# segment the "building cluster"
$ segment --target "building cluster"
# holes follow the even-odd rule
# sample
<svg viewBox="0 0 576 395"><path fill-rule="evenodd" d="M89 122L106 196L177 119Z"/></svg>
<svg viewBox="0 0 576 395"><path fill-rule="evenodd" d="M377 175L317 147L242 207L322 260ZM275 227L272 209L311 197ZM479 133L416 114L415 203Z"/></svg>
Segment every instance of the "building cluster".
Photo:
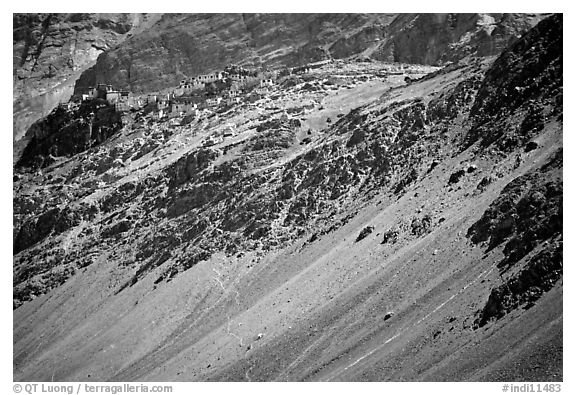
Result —
<svg viewBox="0 0 576 395"><path fill-rule="evenodd" d="M278 74L266 73L260 73L235 65L228 65L223 70L182 80L177 88L168 93L160 94L135 95L125 90L118 90L109 84L99 84L95 87L90 87L86 93L82 95L82 100L102 99L115 106L116 110L122 112L141 109L150 104L154 105L154 114L158 119L171 118L187 115L197 115L199 111L208 110L224 105L230 106L244 102L253 103L266 97L270 92L270 87L274 86ZM333 62L332 58L285 70L279 74L307 73L314 69L320 68ZM389 73L397 72L402 73L406 71L404 65L390 65ZM211 83L210 92L206 89Z"/></svg>
<svg viewBox="0 0 576 395"><path fill-rule="evenodd" d="M82 100L101 99L106 100L109 104L114 105L118 111L127 111L134 105L133 98L129 91L121 90L116 90L111 84L98 84L97 87L90 87L87 93L82 95Z"/></svg>
<svg viewBox="0 0 576 395"><path fill-rule="evenodd" d="M179 87L174 92L177 96L188 95L194 91L201 90L205 88L207 84L223 80L225 75L221 72L216 72L208 74L196 76L195 78L182 80Z"/></svg>
<svg viewBox="0 0 576 395"><path fill-rule="evenodd" d="M276 95L269 89L276 84L276 79L285 75L306 73L334 62L332 58L304 65L300 67L288 68L275 72L258 72L237 66L228 66L223 70L182 80L178 87L168 92L151 94L135 95L128 91L115 89L111 84L99 84L94 88L89 88L87 93L82 95L82 100L102 99L115 107L117 111L124 112L141 109L147 107L146 113L159 120L168 120L170 126L182 125L183 117L192 116L198 119L214 116L214 109L225 105L230 106L242 103L256 106L258 101L267 98L274 100ZM204 141L204 145L208 146L220 143L227 138L235 136L235 129L230 127L219 133L210 136ZM405 73L406 67L402 64L392 64L383 70L388 74ZM286 121L290 118L285 110L280 116L280 121ZM298 115L304 115L309 108L302 108ZM71 103L60 104L61 108L70 107Z"/></svg>
<svg viewBox="0 0 576 395"><path fill-rule="evenodd" d="M239 94L244 86L255 81L260 81L257 77L257 73L237 66L227 66L224 70L204 75L199 75L191 79L182 79L178 88L176 88L174 92L176 96L182 96L189 95L196 91L200 91L206 88L207 84L220 82L229 86L229 90L232 94L234 96ZM272 82L269 78L267 83Z"/></svg>
<svg viewBox="0 0 576 395"><path fill-rule="evenodd" d="M197 76L191 79L183 79L177 89L167 95L167 103L159 103L158 109L170 108L158 115L161 117L166 116L171 117L185 115L194 112L209 109L223 105L230 105L239 104L244 100L252 102L261 98L268 93L268 88L274 85L274 78L269 78L258 77L256 72L248 70L238 66L228 66L222 71ZM213 83L219 84L218 93L214 96L205 98L201 93L207 85Z"/></svg>
<svg viewBox="0 0 576 395"><path fill-rule="evenodd" d="M262 97L266 94L269 87L274 85L274 78L258 78L256 72L233 65L227 67L223 70L182 80L177 88L166 94L134 95L128 91L115 89L111 84L99 84L95 87L90 87L87 93L82 95L82 100L102 99L115 106L117 111L125 112L132 109L138 110L152 103L156 106L155 115L159 118L171 118L191 114L196 115L197 111L217 107L224 104L233 105L242 102L244 98L252 102ZM210 83L218 84L217 94L207 98L203 92ZM245 95L248 86L252 87L250 94Z"/></svg>

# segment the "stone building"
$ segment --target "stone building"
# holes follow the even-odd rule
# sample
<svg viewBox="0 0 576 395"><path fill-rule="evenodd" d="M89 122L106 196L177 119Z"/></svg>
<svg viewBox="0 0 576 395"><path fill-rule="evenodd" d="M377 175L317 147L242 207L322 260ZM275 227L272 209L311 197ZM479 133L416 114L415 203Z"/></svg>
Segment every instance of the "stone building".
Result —
<svg viewBox="0 0 576 395"><path fill-rule="evenodd" d="M126 112L130 110L130 105L128 101L118 101L115 103L115 107L116 111L122 112Z"/></svg>
<svg viewBox="0 0 576 395"><path fill-rule="evenodd" d="M99 91L101 95L100 98L105 98L106 93L107 89L105 84L101 84L99 85L100 89L93 87L89 87L87 93L82 94L81 99L82 97L82 101L94 99L99 97Z"/></svg>
<svg viewBox="0 0 576 395"><path fill-rule="evenodd" d="M110 90L106 92L106 98L105 96L106 101L110 104L115 104L119 102L128 102L130 95L129 91L122 91Z"/></svg>
<svg viewBox="0 0 576 395"><path fill-rule="evenodd" d="M109 91L107 92L106 93L105 100L110 104L114 104L118 102L120 97L120 92L118 91Z"/></svg>
<svg viewBox="0 0 576 395"><path fill-rule="evenodd" d="M206 84L195 79L190 81L184 80L182 80L178 88L176 88L174 92L176 96L179 96L188 95L194 91L204 89Z"/></svg>
<svg viewBox="0 0 576 395"><path fill-rule="evenodd" d="M222 80L223 78L223 73L221 72L216 72L204 75L200 75L194 78L192 82L198 83L202 83L204 84L214 82L218 80Z"/></svg>
<svg viewBox="0 0 576 395"><path fill-rule="evenodd" d="M171 103L170 112L170 116L173 117L178 116L182 116L190 113L197 109L198 105L190 100L173 100Z"/></svg>
<svg viewBox="0 0 576 395"><path fill-rule="evenodd" d="M228 97L226 100L226 104L228 105L232 105L241 103L241 98L239 97Z"/></svg>
<svg viewBox="0 0 576 395"><path fill-rule="evenodd" d="M206 104L209 106L216 106L220 104L222 100L222 98L221 97L218 97L214 98L209 98L206 100Z"/></svg>
<svg viewBox="0 0 576 395"><path fill-rule="evenodd" d="M159 110L165 109L169 107L170 105L170 101L168 97L164 97L166 98L158 98L157 101L157 106Z"/></svg>
<svg viewBox="0 0 576 395"><path fill-rule="evenodd" d="M96 88L96 98L105 99L107 98L107 93L109 92L113 92L114 90L112 85L108 84L98 84Z"/></svg>
<svg viewBox="0 0 576 395"><path fill-rule="evenodd" d="M273 79L269 78L267 79L262 79L260 82L260 87L267 87L275 85Z"/></svg>

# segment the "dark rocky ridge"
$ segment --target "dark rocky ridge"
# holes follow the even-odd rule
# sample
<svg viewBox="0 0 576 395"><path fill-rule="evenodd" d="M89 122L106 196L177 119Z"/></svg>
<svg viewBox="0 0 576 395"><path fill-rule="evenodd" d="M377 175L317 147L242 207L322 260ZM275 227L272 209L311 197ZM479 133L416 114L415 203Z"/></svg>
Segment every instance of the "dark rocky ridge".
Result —
<svg viewBox="0 0 576 395"><path fill-rule="evenodd" d="M78 108L71 111L61 108L57 108L46 117L33 124L29 130L31 140L27 145L17 163L16 168L26 167L34 170L48 166L60 157L69 157L82 152L105 141L122 128L121 114L116 111L113 105L109 105L103 100L97 100L90 102L83 102Z"/></svg>
<svg viewBox="0 0 576 395"><path fill-rule="evenodd" d="M530 134L539 131L543 126L543 120L547 117L559 116L562 106L563 59L562 52L562 33L563 19L561 14L557 14L545 20L500 55L486 75L474 106L471 111L472 127L466 142L470 145L480 139L484 147L497 141L501 145L528 141ZM511 133L506 133L506 128L495 128L494 123L514 112L521 106L527 115L523 123Z"/></svg>
<svg viewBox="0 0 576 395"><path fill-rule="evenodd" d="M507 275L506 283L493 289L486 305L477 318L477 323L481 328L494 318L501 318L507 313L521 305L529 303L528 308L545 292L552 288L562 275L562 227L563 223L562 174L562 151L558 151L552 159L541 168L514 180L503 189L500 195L491 205L479 221L469 228L468 235L473 243L487 242L486 249L490 250L505 242L503 250L504 257L497 265L502 275Z"/></svg>

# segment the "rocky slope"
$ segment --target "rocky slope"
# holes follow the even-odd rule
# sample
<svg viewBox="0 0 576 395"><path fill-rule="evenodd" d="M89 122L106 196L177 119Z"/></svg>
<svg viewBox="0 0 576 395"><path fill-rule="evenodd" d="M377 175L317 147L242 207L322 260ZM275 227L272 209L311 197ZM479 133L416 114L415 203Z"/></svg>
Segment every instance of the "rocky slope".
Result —
<svg viewBox="0 0 576 395"><path fill-rule="evenodd" d="M39 126L43 132L18 163L14 184L14 370L15 380L247 380L370 380L479 380L562 381L562 15L546 18L496 58L468 58L440 70L407 78L387 74L381 62L338 61L310 73L281 78L265 100L221 109L182 126L159 122L143 112L122 116L120 125L113 111L101 108L98 138L87 132L83 107L60 114L56 111ZM202 146L205 137L231 127L238 133L210 147ZM78 138L69 142L69 132Z"/></svg>
<svg viewBox="0 0 576 395"><path fill-rule="evenodd" d="M13 14L13 115L14 139L19 140L34 121L46 115L60 102L67 102L73 92L75 82L84 70L93 65L99 55L117 45L129 35L136 33L145 28L158 17L154 15L130 14Z"/></svg>

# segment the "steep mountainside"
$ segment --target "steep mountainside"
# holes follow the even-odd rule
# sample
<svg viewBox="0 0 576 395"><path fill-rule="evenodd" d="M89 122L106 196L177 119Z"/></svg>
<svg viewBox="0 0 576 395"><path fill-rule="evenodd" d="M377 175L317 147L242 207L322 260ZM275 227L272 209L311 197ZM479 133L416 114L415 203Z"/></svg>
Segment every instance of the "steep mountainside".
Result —
<svg viewBox="0 0 576 395"><path fill-rule="evenodd" d="M67 102L73 92L75 82L83 71L93 65L99 54L112 48L130 34L135 34L160 16L135 14L13 14L13 112L14 140L20 139L33 122L46 115L60 102Z"/></svg>
<svg viewBox="0 0 576 395"><path fill-rule="evenodd" d="M562 15L554 15L542 21L496 57L467 58L443 68L414 67L411 75L390 73L387 65L378 61L340 60L311 71L280 78L263 99L224 106L177 122L158 120L146 109L121 115L102 103L55 111L37 125L36 135L17 164L14 185L14 376L17 381L191 380L248 381L461 381L561 381L563 344L562 277L563 166ZM140 42L149 62L134 57L129 77L116 70L109 74L151 85L135 64L159 65L156 56L177 41L174 36ZM101 56L94 70L123 51L122 47ZM211 24L220 35L227 16L216 16ZM229 22L228 28L241 27L232 37L241 37L247 22ZM282 42L282 17L273 24L281 33L269 33ZM226 138L207 144L208 138L232 130ZM248 46L251 62L264 57ZM181 25L168 16L157 23ZM283 65L292 55L278 55ZM442 56L428 52L427 59Z"/></svg>
<svg viewBox="0 0 576 395"><path fill-rule="evenodd" d="M134 90L154 90L176 85L182 78L220 69L230 63L262 66L297 66L308 62L331 58L339 59L357 55L388 61L429 64L458 60L467 55L494 55L534 25L542 17L532 14L326 14L208 14L184 15L166 14L152 29L133 37L118 48L102 55L95 66L82 75L75 89L79 91L98 82L107 82Z"/></svg>

